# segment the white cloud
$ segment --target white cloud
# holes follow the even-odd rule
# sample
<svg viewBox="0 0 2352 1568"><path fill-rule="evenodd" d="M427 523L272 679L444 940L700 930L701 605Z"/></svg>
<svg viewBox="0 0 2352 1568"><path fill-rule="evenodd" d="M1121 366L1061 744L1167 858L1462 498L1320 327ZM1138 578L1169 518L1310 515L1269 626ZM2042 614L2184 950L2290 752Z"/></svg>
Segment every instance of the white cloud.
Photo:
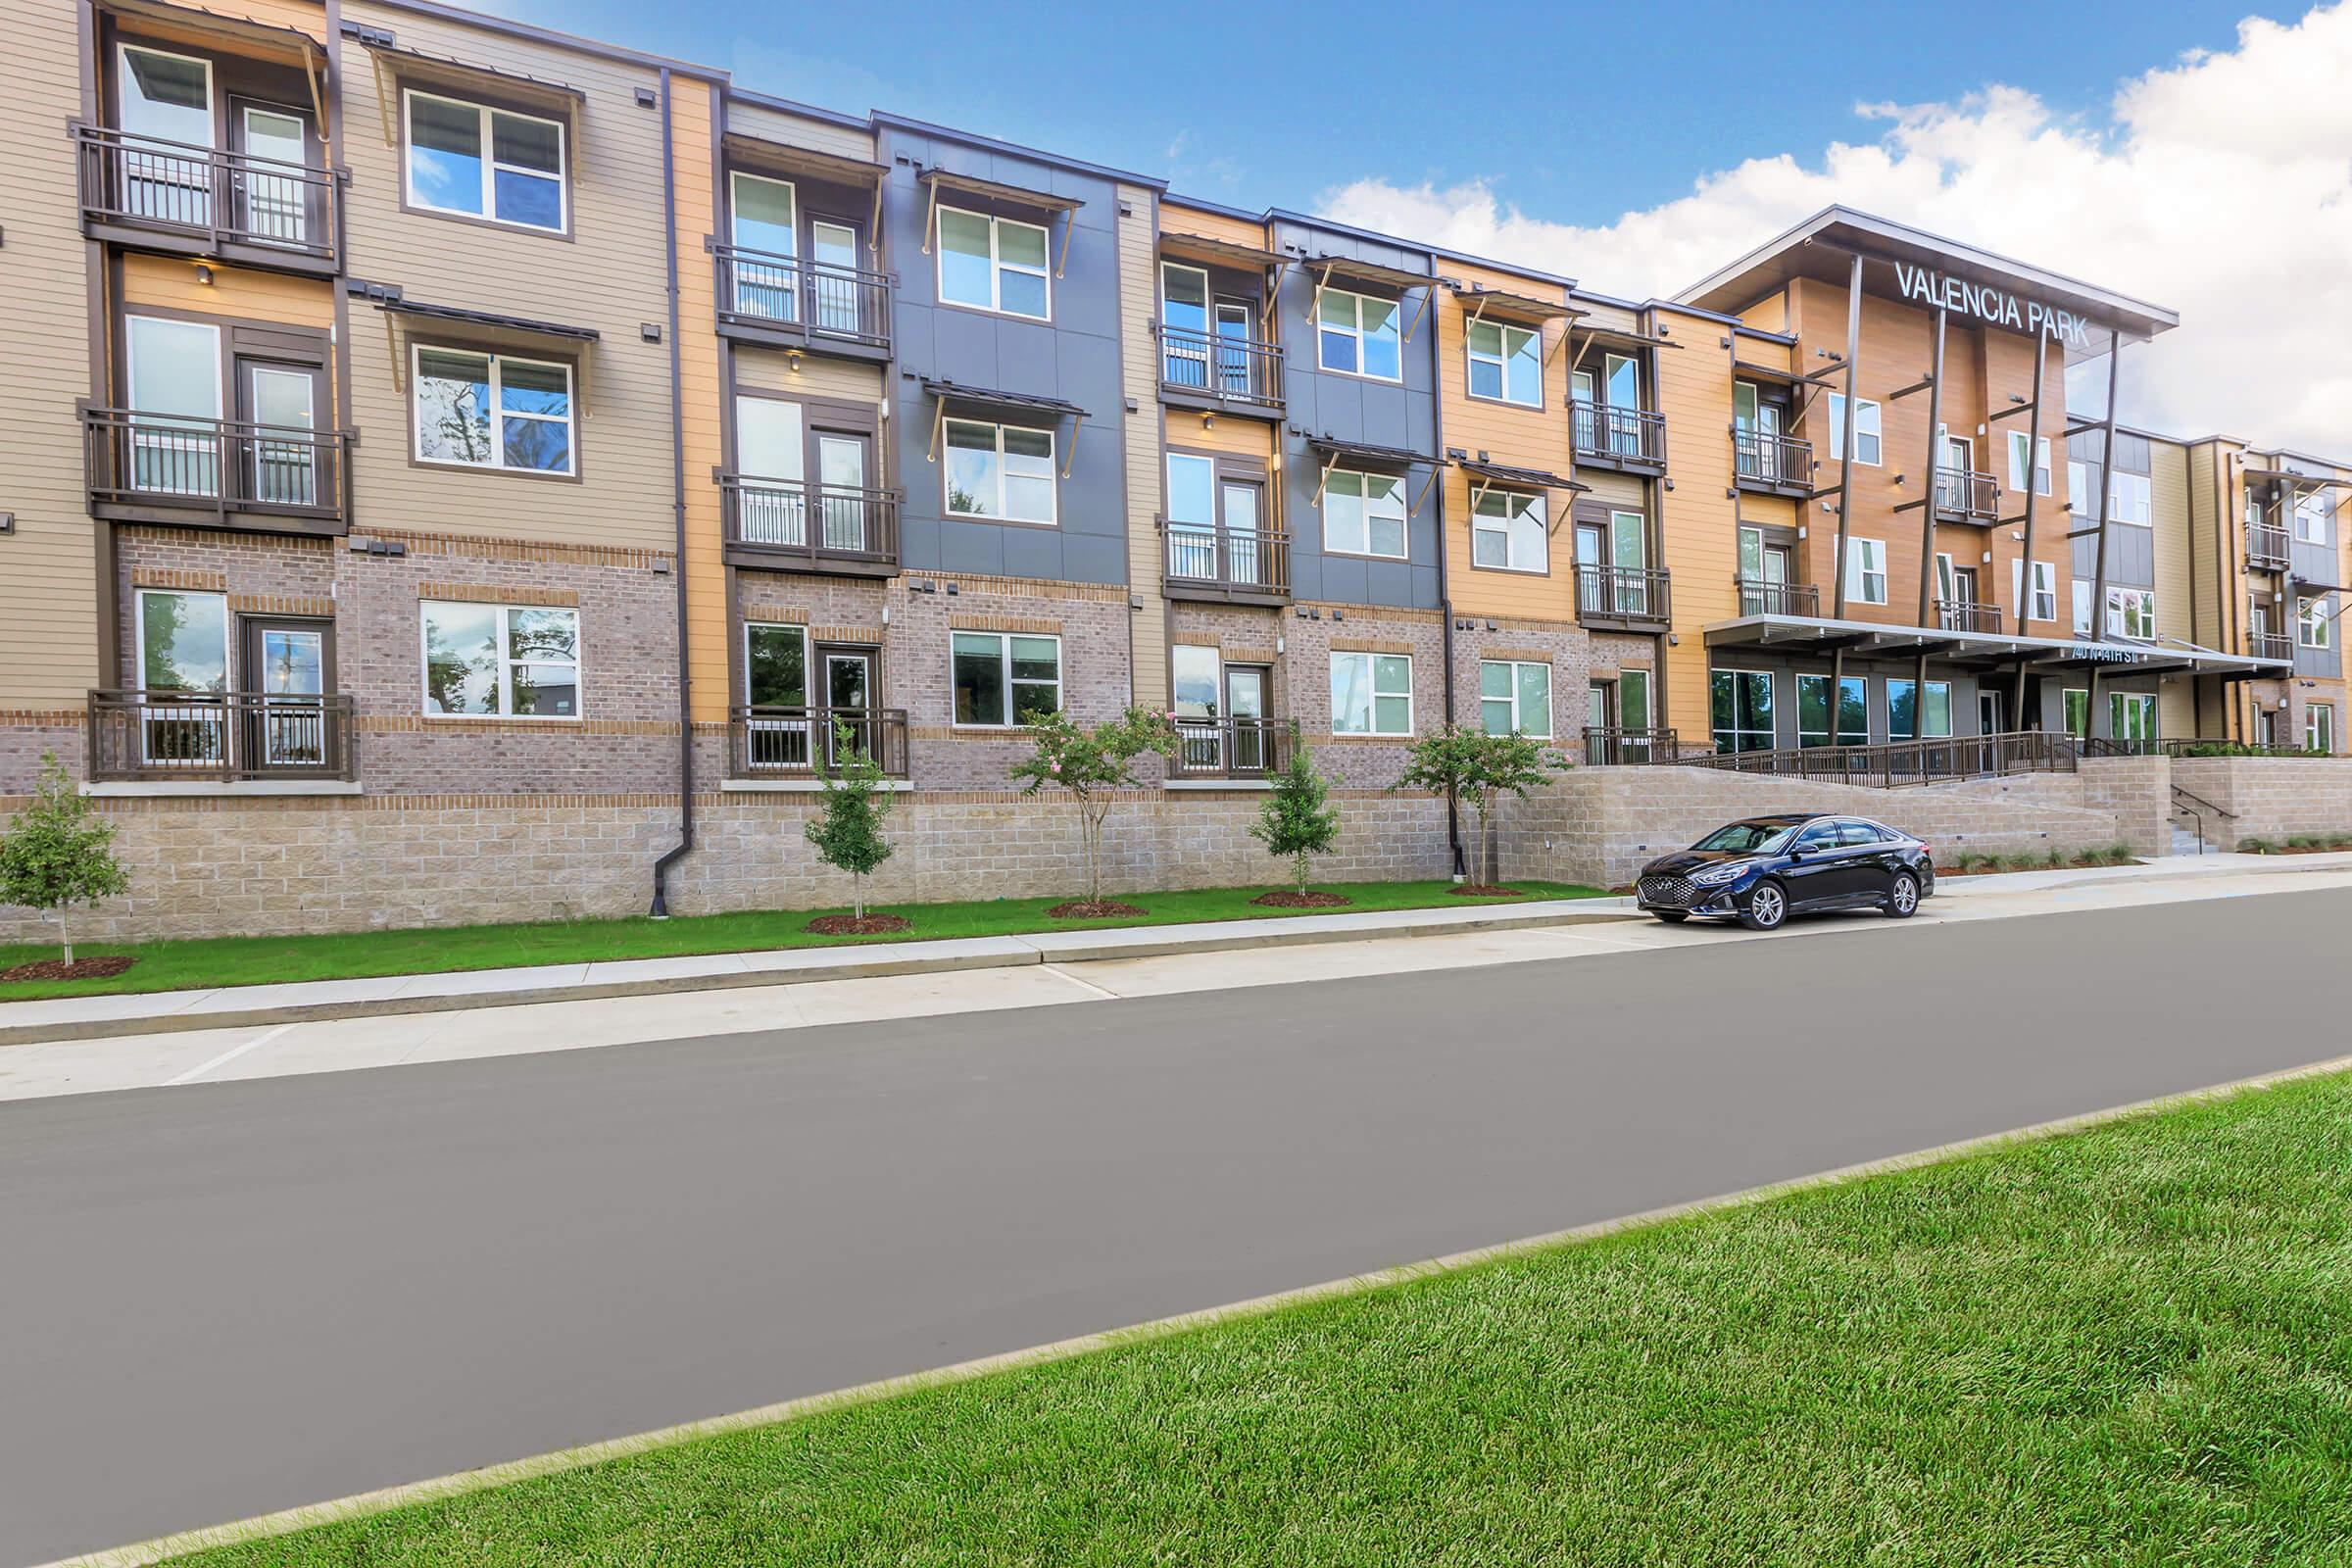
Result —
<svg viewBox="0 0 2352 1568"><path fill-rule="evenodd" d="M1953 104L1857 106L1857 115L1886 126L1875 139L1835 143L1810 163L1787 154L1704 175L1687 197L1593 227L1546 221L1503 203L1485 179L1444 189L1362 180L1325 192L1319 210L1348 222L1568 274L1600 291L1638 298L1670 295L1832 202L1909 222L2179 310L2182 327L2125 357L2125 416L2184 436L2223 432L2352 460L2352 4L2335 4L2290 24L2246 20L2232 51L2194 53L2119 88L2107 126L2060 117L2033 94L1997 84Z"/></svg>

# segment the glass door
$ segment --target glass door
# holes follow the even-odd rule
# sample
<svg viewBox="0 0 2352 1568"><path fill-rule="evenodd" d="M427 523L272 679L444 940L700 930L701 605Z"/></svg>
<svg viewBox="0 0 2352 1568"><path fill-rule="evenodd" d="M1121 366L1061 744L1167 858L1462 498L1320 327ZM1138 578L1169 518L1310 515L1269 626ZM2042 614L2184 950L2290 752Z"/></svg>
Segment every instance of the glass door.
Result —
<svg viewBox="0 0 2352 1568"><path fill-rule="evenodd" d="M1163 380L1172 387L1209 391L1209 298L1206 272L1203 269L1162 264Z"/></svg>
<svg viewBox="0 0 2352 1568"><path fill-rule="evenodd" d="M309 508L318 505L318 488L313 432L316 424L317 380L309 368L250 363L245 366L243 417L257 427L251 434L245 476L253 502Z"/></svg>
<svg viewBox="0 0 2352 1568"><path fill-rule="evenodd" d="M736 399L736 428L739 539L746 544L803 548L808 544L804 427L800 404L776 398L739 394Z"/></svg>
<svg viewBox="0 0 2352 1568"><path fill-rule="evenodd" d="M1645 616L1649 612L1649 589L1645 571L1646 558L1644 519L1639 513L1615 511L1610 514L1611 564L1615 567L1615 595L1618 613Z"/></svg>
<svg viewBox="0 0 2352 1568"><path fill-rule="evenodd" d="M1270 670L1260 665L1236 665L1227 667L1225 677L1228 715L1232 726L1232 769L1234 773L1261 774L1270 770L1273 762L1267 722Z"/></svg>
<svg viewBox="0 0 2352 1568"><path fill-rule="evenodd" d="M877 761L884 761L881 739L870 711L875 684L875 651L870 649L827 648L821 654L823 687L826 710L823 745L828 765L838 765L841 759L839 724L848 724L852 746Z"/></svg>
<svg viewBox="0 0 2352 1568"><path fill-rule="evenodd" d="M259 239L277 244L302 245L308 240L311 228L308 183L301 174L308 149L307 121L295 113L264 105L245 104L239 113L239 133L243 152L250 161L237 174L237 194L242 211L241 221L246 232Z"/></svg>
<svg viewBox="0 0 2352 1568"><path fill-rule="evenodd" d="M125 318L126 383L131 416L131 487L146 492L209 497L220 494L220 442L218 423L222 414L220 328L209 323L134 316Z"/></svg>
<svg viewBox="0 0 2352 1568"><path fill-rule="evenodd" d="M1252 586L1269 586L1269 555L1259 530L1260 486L1251 482L1226 481L1221 484L1222 538L1226 554L1225 582Z"/></svg>
<svg viewBox="0 0 2352 1568"><path fill-rule="evenodd" d="M246 718L245 754L270 769L316 769L329 760L323 700L330 681L329 626L321 621L252 619L244 623L248 678L260 696L259 707Z"/></svg>
<svg viewBox="0 0 2352 1568"><path fill-rule="evenodd" d="M844 553L868 554L880 552L867 477L868 440L863 435L821 431L816 437L819 477L819 503L822 515L822 549Z"/></svg>
<svg viewBox="0 0 2352 1568"><path fill-rule="evenodd" d="M1617 680L1616 721L1622 732L1620 760L1627 763L1646 763L1655 760L1652 754L1653 739L1648 732L1651 724L1650 700L1650 671L1643 669L1623 669Z"/></svg>
<svg viewBox="0 0 2352 1568"><path fill-rule="evenodd" d="M1636 415L1642 406L1638 361L1631 357L1611 354L1604 359L1604 387L1609 408L1609 449L1619 456L1638 457L1642 456L1641 423Z"/></svg>
<svg viewBox="0 0 2352 1568"><path fill-rule="evenodd" d="M796 254L796 192L791 183L736 172L730 181L730 233L733 246L752 254L733 257L733 309L738 315L791 323L799 319Z"/></svg>
<svg viewBox="0 0 2352 1568"><path fill-rule="evenodd" d="M1254 384L1253 370L1255 365L1249 348L1251 329L1251 311L1245 301L1219 300L1215 307L1216 364L1216 385L1220 395L1264 396L1268 389Z"/></svg>
<svg viewBox="0 0 2352 1568"><path fill-rule="evenodd" d="M858 233L855 227L835 220L813 220L810 228L812 318L816 329L848 335L864 335L861 289L857 274L858 268Z"/></svg>
<svg viewBox="0 0 2352 1568"><path fill-rule="evenodd" d="M2156 737L2156 699L2151 693L2110 692L2111 739L2135 752L2151 750Z"/></svg>
<svg viewBox="0 0 2352 1568"><path fill-rule="evenodd" d="M1979 693L1980 710L1980 735L1989 735L2007 733L2002 696L1998 690L1981 686Z"/></svg>
<svg viewBox="0 0 2352 1568"><path fill-rule="evenodd" d="M125 213L137 218L207 229L215 221L212 150L216 138L210 61L125 44L118 49L118 121L123 143L116 195Z"/></svg>
<svg viewBox="0 0 2352 1568"><path fill-rule="evenodd" d="M1583 452L1599 451L1599 414L1596 406L1596 378L1592 370L1576 369L1571 372L1572 442L1576 450Z"/></svg>

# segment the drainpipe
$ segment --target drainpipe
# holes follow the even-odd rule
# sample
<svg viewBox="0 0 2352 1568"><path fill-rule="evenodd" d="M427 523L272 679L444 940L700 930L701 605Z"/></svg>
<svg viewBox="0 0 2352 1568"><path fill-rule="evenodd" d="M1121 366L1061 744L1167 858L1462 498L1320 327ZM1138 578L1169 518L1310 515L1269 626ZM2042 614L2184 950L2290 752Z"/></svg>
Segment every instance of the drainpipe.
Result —
<svg viewBox="0 0 2352 1568"><path fill-rule="evenodd" d="M1428 327L1433 375L1431 384L1434 433L1432 493L1436 506L1438 586L1442 615L1443 722L1452 724L1455 710L1454 618L1449 596L1447 566L1448 543L1446 532L1446 495L1443 482L1446 447L1444 429L1443 358L1437 347L1440 337L1433 256ZM1450 789L1446 796L1447 840L1452 875L1457 881L1466 878L1458 801Z"/></svg>
<svg viewBox="0 0 2352 1568"><path fill-rule="evenodd" d="M679 696L679 843L660 856L653 868L654 890L650 912L655 918L667 918L666 878L670 867L692 850L694 843L693 793L693 734L687 627L688 596L686 576L687 519L683 435L681 329L673 138L672 72L663 66L660 77L662 117L662 149L670 387L670 417L673 454L674 576L677 640L677 677Z"/></svg>

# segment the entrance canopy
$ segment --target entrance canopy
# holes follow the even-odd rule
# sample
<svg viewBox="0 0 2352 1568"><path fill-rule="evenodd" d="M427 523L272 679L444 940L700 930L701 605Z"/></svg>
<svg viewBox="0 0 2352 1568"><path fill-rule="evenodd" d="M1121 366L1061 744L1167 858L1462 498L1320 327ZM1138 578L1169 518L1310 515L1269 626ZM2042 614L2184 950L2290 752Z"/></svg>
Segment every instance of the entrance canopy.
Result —
<svg viewBox="0 0 2352 1568"><path fill-rule="evenodd" d="M2179 642L2152 643L2027 636L1778 614L1756 614L1709 624L1702 631L1708 652L1742 649L1796 654L1844 652L1851 655L1895 659L1925 655L1951 662L1989 668L2024 664L2049 672L2095 667L2115 674L2188 673L2237 679L2291 675L2291 661L2230 655Z"/></svg>

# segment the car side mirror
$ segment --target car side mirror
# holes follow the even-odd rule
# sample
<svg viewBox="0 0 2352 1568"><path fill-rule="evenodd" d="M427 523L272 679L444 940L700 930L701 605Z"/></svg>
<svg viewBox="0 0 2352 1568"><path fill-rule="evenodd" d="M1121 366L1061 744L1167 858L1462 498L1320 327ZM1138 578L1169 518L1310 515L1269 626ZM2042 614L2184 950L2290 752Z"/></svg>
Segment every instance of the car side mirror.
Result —
<svg viewBox="0 0 2352 1568"><path fill-rule="evenodd" d="M1788 853L1790 860L1800 860L1813 854L1813 847L1809 845L1792 845Z"/></svg>

